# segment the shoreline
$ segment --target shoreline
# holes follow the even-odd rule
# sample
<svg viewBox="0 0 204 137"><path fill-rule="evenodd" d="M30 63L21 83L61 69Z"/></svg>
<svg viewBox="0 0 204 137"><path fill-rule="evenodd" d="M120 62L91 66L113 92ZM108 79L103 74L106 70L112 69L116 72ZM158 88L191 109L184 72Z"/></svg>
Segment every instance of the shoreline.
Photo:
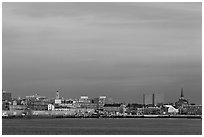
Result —
<svg viewBox="0 0 204 137"><path fill-rule="evenodd" d="M180 119L202 119L202 115L130 115L128 116L85 116L87 117L79 116L10 116L2 117L2 119L60 119L64 118L77 119L92 119L90 118L99 119L125 119L129 118L136 119L144 118L144 119L146 118L155 119L153 118L158 119L167 119L171 118Z"/></svg>

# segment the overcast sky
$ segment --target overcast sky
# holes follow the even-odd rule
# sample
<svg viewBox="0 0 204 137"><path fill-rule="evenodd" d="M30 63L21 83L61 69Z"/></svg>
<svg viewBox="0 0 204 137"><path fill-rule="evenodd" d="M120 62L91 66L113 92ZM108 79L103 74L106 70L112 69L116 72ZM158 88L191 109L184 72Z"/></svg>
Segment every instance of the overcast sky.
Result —
<svg viewBox="0 0 204 137"><path fill-rule="evenodd" d="M3 26L2 67L3 71L2 76L2 84L3 90L11 91L13 96L17 97L19 96L23 97L35 93L49 97L55 97L55 91L60 89L61 95L65 98L77 98L81 95L87 95L91 97L96 97L100 95L104 95L120 101L142 103L142 94L160 93L164 94L165 102L174 102L178 100L181 88L184 88L184 97L189 99L190 103L201 104L202 100L202 28L202 3L3 3Z"/></svg>

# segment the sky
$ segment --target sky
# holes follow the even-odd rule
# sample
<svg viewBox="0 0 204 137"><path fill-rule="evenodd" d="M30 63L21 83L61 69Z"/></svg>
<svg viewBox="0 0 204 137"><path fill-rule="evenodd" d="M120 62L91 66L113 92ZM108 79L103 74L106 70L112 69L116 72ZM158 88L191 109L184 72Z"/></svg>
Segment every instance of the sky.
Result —
<svg viewBox="0 0 204 137"><path fill-rule="evenodd" d="M78 98L82 95L88 95L90 98L105 95L121 102L129 102L142 103L142 94L163 94L165 102L176 102L180 96L181 87L184 91L184 96L191 103L202 104L202 3L147 3L137 3L139 2L127 3L66 3L18 3L4 2L2 8L2 90L10 91L13 97L24 97L28 95L38 94L49 97L55 97L55 93L58 89L64 98Z"/></svg>

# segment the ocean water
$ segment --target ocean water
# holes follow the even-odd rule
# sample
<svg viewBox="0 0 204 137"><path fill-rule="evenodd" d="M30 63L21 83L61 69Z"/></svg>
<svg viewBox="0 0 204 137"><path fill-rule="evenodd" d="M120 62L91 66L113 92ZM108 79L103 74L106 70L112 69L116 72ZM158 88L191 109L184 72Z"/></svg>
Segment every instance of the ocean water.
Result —
<svg viewBox="0 0 204 137"><path fill-rule="evenodd" d="M138 119L99 119L77 119L65 118L63 119L2 119L2 134L5 135L9 134L10 135L92 135L149 135L202 135L202 120L200 119L149 119L145 118L145 119L140 118Z"/></svg>

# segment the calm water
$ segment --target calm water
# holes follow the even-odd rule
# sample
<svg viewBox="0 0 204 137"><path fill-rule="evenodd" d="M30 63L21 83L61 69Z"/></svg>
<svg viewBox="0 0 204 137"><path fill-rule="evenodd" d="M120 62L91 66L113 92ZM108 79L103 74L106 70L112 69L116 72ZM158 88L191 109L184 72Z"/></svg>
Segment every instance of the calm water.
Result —
<svg viewBox="0 0 204 137"><path fill-rule="evenodd" d="M12 134L12 135L16 134L20 135L21 134L31 135L33 134L37 135L38 134L42 134L46 135L53 134L51 135L57 134L64 135L62 134L83 135L93 134L110 135L123 135L127 134L132 135L159 135L163 134L164 135L175 134L179 135L180 134L185 134L189 135L202 134L202 119L2 119L2 135L8 134Z"/></svg>

